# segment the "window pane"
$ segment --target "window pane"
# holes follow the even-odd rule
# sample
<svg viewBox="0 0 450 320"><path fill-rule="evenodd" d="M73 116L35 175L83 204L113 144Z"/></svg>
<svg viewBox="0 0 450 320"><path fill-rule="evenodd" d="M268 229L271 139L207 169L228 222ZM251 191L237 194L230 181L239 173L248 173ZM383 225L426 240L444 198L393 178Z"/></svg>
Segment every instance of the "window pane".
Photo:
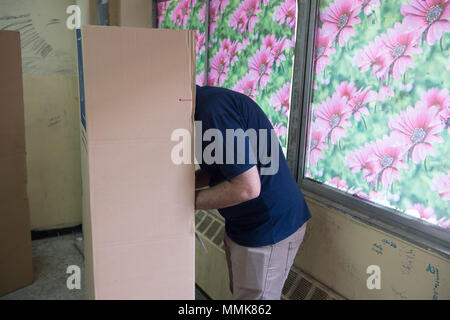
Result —
<svg viewBox="0 0 450 320"><path fill-rule="evenodd" d="M208 84L232 89L247 95L256 101L271 121L283 147L287 146L288 117L290 106L292 69L293 61L296 19L296 0L247 0L243 1L235 0L212 0L210 8L210 38Z"/></svg>
<svg viewBox="0 0 450 320"><path fill-rule="evenodd" d="M204 13L206 6L206 1L198 0L173 0L171 1L158 2L157 13L157 22L158 28L171 29L196 30L196 55L197 53L196 68L197 84L200 84L200 78L203 74L205 59L205 37L204 16L202 17L202 13Z"/></svg>
<svg viewBox="0 0 450 320"><path fill-rule="evenodd" d="M450 228L450 140L450 102L449 83L450 59L449 55L450 5L448 1L432 0L385 1L377 0L321 0L319 10L318 25L315 38L313 95L310 110L306 178L332 186L351 195L375 202L443 228Z"/></svg>

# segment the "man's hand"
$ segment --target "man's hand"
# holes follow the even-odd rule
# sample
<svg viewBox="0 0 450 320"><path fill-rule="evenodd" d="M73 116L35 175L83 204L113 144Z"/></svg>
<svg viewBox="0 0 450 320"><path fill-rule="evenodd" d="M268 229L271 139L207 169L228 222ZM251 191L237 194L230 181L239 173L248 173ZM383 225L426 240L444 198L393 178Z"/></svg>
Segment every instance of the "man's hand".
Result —
<svg viewBox="0 0 450 320"><path fill-rule="evenodd" d="M211 188L196 191L195 198L195 209L220 209L236 205L256 198L259 196L261 188L261 184L257 166L255 166L229 181L225 181Z"/></svg>

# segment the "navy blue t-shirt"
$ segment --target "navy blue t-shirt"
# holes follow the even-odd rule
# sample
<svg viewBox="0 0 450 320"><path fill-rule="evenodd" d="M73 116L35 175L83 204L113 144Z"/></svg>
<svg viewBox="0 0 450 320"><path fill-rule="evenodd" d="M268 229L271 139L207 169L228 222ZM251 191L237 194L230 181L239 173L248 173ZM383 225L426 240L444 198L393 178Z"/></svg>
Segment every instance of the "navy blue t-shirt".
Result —
<svg viewBox="0 0 450 320"><path fill-rule="evenodd" d="M220 157L214 158L217 163L206 162L197 158L200 163L200 167L211 177L210 186L218 184L226 180L230 180L248 170L256 164L260 173L261 189L259 197L237 205L217 210L225 219L225 229L227 234L232 240L241 245L251 247L256 247L274 244L288 237L304 224L311 216L303 196L289 169L281 147L275 135L272 125L260 107L250 98L243 94L224 88L206 86L202 87L197 86L195 120L201 122L201 131L203 138L201 151L214 156L218 155L211 147L216 138L208 129L219 129L222 135L222 161L216 161ZM245 147L245 155L240 151L238 138L229 135L227 140L227 129L241 130L245 132L255 131L256 135L245 135L245 139L241 141L241 146ZM273 152L278 152L278 165L275 164L276 156ZM231 148L227 146L227 142L234 142ZM276 144L271 143L271 138L276 138ZM265 168L267 174L262 174ZM270 147L275 144L275 148Z"/></svg>

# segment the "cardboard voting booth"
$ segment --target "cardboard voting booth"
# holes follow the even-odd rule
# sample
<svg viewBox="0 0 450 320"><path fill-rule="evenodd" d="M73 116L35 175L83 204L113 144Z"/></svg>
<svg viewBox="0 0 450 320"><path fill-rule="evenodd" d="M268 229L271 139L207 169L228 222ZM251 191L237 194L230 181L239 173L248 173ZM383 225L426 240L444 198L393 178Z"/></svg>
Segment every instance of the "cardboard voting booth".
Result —
<svg viewBox="0 0 450 320"><path fill-rule="evenodd" d="M0 296L16 290L33 282L32 254L31 245L30 220L27 190L27 179L23 91L21 57L20 33L12 31L0 31L0 107L2 114L0 118L0 258Z"/></svg>
<svg viewBox="0 0 450 320"><path fill-rule="evenodd" d="M87 297L91 299L194 299L195 286L194 263L194 171L193 152L189 152L190 163L176 164L172 161L173 148L179 143L171 139L173 132L179 128L191 135L190 145L193 146L195 93L195 33L188 31L163 30L139 28L87 26L77 31L78 37L81 113L81 137L83 184L83 229L84 235Z"/></svg>

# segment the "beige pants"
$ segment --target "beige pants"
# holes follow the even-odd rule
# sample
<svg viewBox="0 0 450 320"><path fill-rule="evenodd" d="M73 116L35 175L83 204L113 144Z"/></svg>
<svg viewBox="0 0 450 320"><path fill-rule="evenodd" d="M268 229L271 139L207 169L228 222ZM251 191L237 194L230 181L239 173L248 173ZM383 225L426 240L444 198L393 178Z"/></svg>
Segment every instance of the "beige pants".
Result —
<svg viewBox="0 0 450 320"><path fill-rule="evenodd" d="M306 228L306 223L289 237L275 244L261 247L246 247L239 245L230 239L225 232L224 242L229 273L230 283L230 289L233 295L233 300L279 300L285 282L297 252L303 240Z"/></svg>

